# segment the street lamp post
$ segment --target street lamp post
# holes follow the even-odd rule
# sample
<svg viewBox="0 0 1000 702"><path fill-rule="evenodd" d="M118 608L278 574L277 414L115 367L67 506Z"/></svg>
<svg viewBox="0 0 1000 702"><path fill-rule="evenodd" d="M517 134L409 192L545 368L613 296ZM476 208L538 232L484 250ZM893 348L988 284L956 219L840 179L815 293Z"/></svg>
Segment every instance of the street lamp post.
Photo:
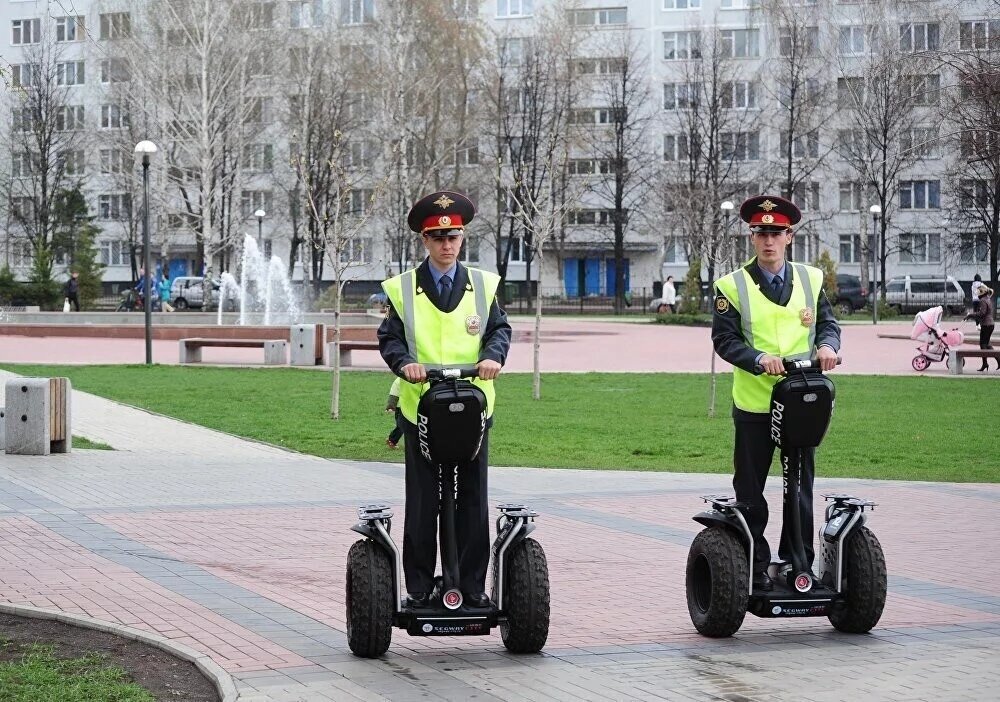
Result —
<svg viewBox="0 0 1000 702"><path fill-rule="evenodd" d="M258 223L258 249L262 249L262 222L266 214L265 210L261 209L257 209L254 213L254 215L257 219Z"/></svg>
<svg viewBox="0 0 1000 702"><path fill-rule="evenodd" d="M144 277L142 285L144 297L145 347L145 365L152 365L151 309L152 311L151 292L150 233L149 204L149 168L152 157L158 150L156 145L152 141L144 140L136 145L134 151L137 156L141 156L141 162L143 170L143 247Z"/></svg>
<svg viewBox="0 0 1000 702"><path fill-rule="evenodd" d="M874 246L873 259L872 294L872 317L873 325L877 324L878 320L878 259L879 245L878 220L882 211L880 206L876 204L869 208L873 221L873 242Z"/></svg>

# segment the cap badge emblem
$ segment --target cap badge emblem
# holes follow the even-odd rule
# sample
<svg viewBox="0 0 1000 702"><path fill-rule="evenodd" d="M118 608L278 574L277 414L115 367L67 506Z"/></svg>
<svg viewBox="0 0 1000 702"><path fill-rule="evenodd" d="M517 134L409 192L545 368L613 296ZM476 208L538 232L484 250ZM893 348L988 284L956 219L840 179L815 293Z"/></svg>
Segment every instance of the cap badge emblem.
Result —
<svg viewBox="0 0 1000 702"><path fill-rule="evenodd" d="M451 225L451 218L446 215L442 215L439 219L439 226L444 227Z"/></svg>
<svg viewBox="0 0 1000 702"><path fill-rule="evenodd" d="M441 209L446 209L455 202L445 195L443 195L436 200L435 200L433 204L438 205Z"/></svg>
<svg viewBox="0 0 1000 702"><path fill-rule="evenodd" d="M769 212L778 206L770 200L767 199L759 205L759 209L760 208L768 212Z"/></svg>
<svg viewBox="0 0 1000 702"><path fill-rule="evenodd" d="M769 214L764 214L761 218L761 224L774 224L774 219L773 215Z"/></svg>

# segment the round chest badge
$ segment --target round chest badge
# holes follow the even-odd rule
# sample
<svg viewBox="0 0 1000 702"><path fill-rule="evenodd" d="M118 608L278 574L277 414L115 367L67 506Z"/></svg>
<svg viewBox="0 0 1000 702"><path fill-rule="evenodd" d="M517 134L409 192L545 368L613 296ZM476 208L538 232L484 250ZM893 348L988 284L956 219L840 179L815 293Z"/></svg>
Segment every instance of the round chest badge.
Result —
<svg viewBox="0 0 1000 702"><path fill-rule="evenodd" d="M467 332L470 335L477 335L480 333L482 325L482 321L479 315L470 315L466 317L465 323Z"/></svg>
<svg viewBox="0 0 1000 702"><path fill-rule="evenodd" d="M429 623L424 623L421 628L424 633L431 633L433 630L433 625Z"/></svg>

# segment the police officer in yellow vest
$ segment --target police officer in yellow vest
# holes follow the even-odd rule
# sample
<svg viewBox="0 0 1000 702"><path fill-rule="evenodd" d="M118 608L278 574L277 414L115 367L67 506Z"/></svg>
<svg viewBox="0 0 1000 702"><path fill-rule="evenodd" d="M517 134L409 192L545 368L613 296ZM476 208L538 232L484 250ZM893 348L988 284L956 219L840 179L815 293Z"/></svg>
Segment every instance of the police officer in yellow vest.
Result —
<svg viewBox="0 0 1000 702"><path fill-rule="evenodd" d="M399 400L405 439L406 501L403 546L403 565L410 606L425 606L434 583L439 486L436 468L422 457L416 435L417 406L426 386L426 367L477 367L479 378L473 382L484 391L488 404L487 428L477 458L460 467L456 519L461 588L467 604L484 607L490 604L484 588L490 552L487 483L488 435L494 409L494 381L504 364L511 340L511 328L495 297L500 277L489 272L461 265L457 260L463 243L464 229L475 216L475 206L467 196L450 190L427 195L412 206L407 219L410 229L420 234L428 255L422 264L382 283L390 305L378 332L380 353L391 370L402 377Z"/></svg>
<svg viewBox="0 0 1000 702"><path fill-rule="evenodd" d="M785 252L793 237L792 227L802 218L798 207L781 197L761 195L747 199L740 208L741 219L749 224L751 241L757 255L745 265L716 282L712 336L716 353L734 366L733 393L733 415L735 427L734 484L737 500L745 504L747 520L755 541L754 589L771 590L773 585L766 572L771 553L763 534L768 520L768 506L762 494L775 450L769 431L768 415L771 389L783 373L782 358L819 358L824 371L834 369L840 345L840 329L823 289L823 274L819 269L785 260ZM812 563L813 505L812 491L814 474L813 450L808 450L804 459L799 506L786 505L778 558L790 562L791 519L800 518L808 561Z"/></svg>

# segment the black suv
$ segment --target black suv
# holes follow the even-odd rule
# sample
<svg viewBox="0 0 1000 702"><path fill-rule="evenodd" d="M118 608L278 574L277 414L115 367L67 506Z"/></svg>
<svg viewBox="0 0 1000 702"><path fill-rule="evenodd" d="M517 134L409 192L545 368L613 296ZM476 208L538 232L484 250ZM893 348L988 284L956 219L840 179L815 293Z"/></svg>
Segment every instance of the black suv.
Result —
<svg viewBox="0 0 1000 702"><path fill-rule="evenodd" d="M850 315L855 311L863 308L868 302L867 290L863 288L859 277L847 274L836 274L837 288L836 300L833 301L838 313L843 316Z"/></svg>

